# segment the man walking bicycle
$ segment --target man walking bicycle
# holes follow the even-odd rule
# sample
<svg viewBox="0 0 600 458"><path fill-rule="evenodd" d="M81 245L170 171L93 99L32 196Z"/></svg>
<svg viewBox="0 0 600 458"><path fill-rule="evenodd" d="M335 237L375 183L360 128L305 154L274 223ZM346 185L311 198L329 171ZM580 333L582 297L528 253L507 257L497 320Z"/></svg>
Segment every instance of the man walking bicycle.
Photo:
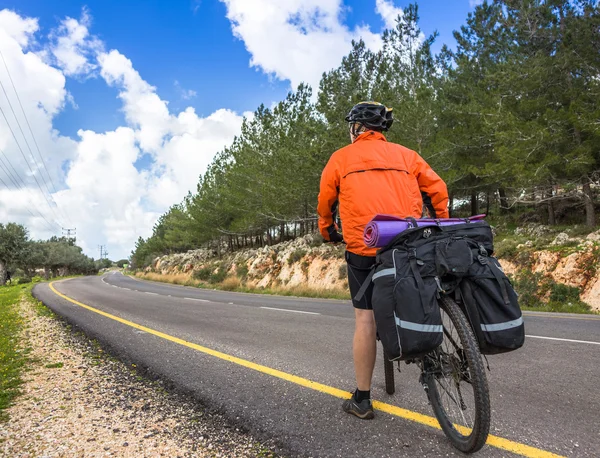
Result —
<svg viewBox="0 0 600 458"><path fill-rule="evenodd" d="M360 301L353 300L375 262L376 249L367 247L363 240L363 232L366 224L377 214L390 214L402 217L421 218L424 199L432 217L448 218L448 192L444 182L418 153L395 143L388 142L383 133L389 129L393 122L392 109L376 102L361 102L353 107L345 119L349 124L351 144L333 153L322 173L318 201L319 229L326 241L335 242L345 241L347 245L346 257L349 287L355 311L355 330L353 342L353 355L357 387L351 399L344 401L343 410L362 419L370 419L374 417L370 396L371 383L376 357L376 329L371 300L372 296L371 284ZM343 229L343 237L332 217L338 203Z"/></svg>

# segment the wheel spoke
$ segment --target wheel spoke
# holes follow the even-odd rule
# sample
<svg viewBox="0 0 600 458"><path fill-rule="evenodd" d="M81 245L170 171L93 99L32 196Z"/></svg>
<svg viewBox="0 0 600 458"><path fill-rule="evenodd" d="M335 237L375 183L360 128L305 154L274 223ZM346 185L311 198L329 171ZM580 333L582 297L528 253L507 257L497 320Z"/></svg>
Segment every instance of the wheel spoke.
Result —
<svg viewBox="0 0 600 458"><path fill-rule="evenodd" d="M466 320L463 315L462 331L458 329L450 313L441 308L444 337L442 343L436 352L431 355L430 364L422 367L430 373L430 381L436 386L432 391L432 396L437 397L437 402L441 409L439 413L447 420L445 432L451 437L456 436L464 440L471 438L476 427L478 403L476 401L475 388L473 380L473 371L469 365L466 351L464 345ZM453 425L466 427L467 431L460 429L466 436L457 430ZM481 447L481 438L478 439L477 449ZM476 344L471 334L471 346ZM485 434L489 428L489 423L487 424ZM475 449L466 448L462 451ZM489 422L489 412L487 416Z"/></svg>

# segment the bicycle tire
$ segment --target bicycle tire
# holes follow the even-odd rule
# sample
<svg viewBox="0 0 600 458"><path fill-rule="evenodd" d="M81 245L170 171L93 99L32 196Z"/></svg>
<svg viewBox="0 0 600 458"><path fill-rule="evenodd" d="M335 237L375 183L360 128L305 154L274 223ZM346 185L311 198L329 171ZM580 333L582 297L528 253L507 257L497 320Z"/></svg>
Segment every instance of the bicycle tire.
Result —
<svg viewBox="0 0 600 458"><path fill-rule="evenodd" d="M425 380L428 388L427 393L435 415L438 420L443 431L457 449L465 453L473 453L481 449L485 443L489 434L490 422L490 407L488 383L478 344L464 313L452 299L443 295L440 300L440 306L447 314L456 329L467 362L471 385L473 389L475 418L470 434L466 435L457 430L447 414L440 397L435 378L432 374L426 375Z"/></svg>
<svg viewBox="0 0 600 458"><path fill-rule="evenodd" d="M394 367L394 362L390 361L384 348L383 352L384 366L385 381L385 385L386 393L392 396L395 392Z"/></svg>

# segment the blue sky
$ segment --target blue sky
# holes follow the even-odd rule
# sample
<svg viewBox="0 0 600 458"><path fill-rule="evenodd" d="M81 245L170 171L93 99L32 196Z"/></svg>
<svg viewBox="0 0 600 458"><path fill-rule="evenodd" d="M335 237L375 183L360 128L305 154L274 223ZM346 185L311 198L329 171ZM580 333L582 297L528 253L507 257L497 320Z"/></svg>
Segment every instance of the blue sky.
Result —
<svg viewBox="0 0 600 458"><path fill-rule="evenodd" d="M351 40L361 38L374 49L381 45L381 33L409 3L396 0L175 0L171 1L111 0L0 0L0 47L18 91L13 95L9 75L0 64L0 80L9 90L8 99L0 92L0 105L9 115L9 125L0 119L0 146L26 183L26 190L0 187L0 221L15 221L26 225L35 239L60 234L60 227L77 227L78 241L88 255L97 256L96 246L107 245L112 257L126 258L138 237L148 237L157 218L194 188L215 154L228 145L239 132L243 118L262 103L269 106L283 99L288 91L303 81L317 87L321 73L335 67L349 50ZM438 51L443 43L454 47L453 30L459 29L478 0L425 0L418 3L422 30L427 36L437 29L440 35L433 51ZM22 101L27 121L31 122L34 138L39 145L46 168L38 161L28 164L19 150L27 147L21 136L11 136L26 120L21 113L11 114L10 98L15 105L17 94ZM38 179L48 175L58 191L51 193L37 187L29 170L31 164ZM0 170L0 178L9 183L8 177Z"/></svg>
<svg viewBox="0 0 600 458"><path fill-rule="evenodd" d="M268 105L285 97L290 87L289 81L281 81L249 66L250 56L241 40L233 36L230 22L226 17L226 6L218 0L179 0L169 1L119 0L64 0L58 1L36 0L0 1L0 9L8 8L24 15L39 18L41 29L49 31L65 16L79 18L83 7L87 7L92 18L91 32L104 41L109 49L116 48L129 58L146 81L156 87L161 97L170 101L170 108L177 110L193 105L199 115L206 116L220 108L228 108L240 113L255 110L261 102ZM123 116L114 90L95 78L82 78L68 81L67 86L79 108L67 107L56 120L55 125L64 135L74 136L78 129L106 130L115 128L123 123ZM471 8L468 0L428 0L418 2L423 32L428 35L436 29L440 35L434 50L438 51L442 44L454 45L453 31L463 24ZM375 0L347 0L343 22L350 28L365 24L377 33L384 28L384 22L375 10ZM182 96L181 90L196 92L196 96L185 100ZM395 0L395 6L404 7L409 3Z"/></svg>

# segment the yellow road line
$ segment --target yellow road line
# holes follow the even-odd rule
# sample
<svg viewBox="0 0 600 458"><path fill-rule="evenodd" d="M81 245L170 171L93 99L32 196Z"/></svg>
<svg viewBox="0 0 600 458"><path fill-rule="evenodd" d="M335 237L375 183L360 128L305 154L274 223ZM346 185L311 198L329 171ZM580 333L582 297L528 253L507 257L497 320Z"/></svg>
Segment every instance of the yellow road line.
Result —
<svg viewBox="0 0 600 458"><path fill-rule="evenodd" d="M118 322L164 339L201 352L257 371L308 388L343 399L349 398L352 393L342 390L252 362L193 343L184 340L138 324L100 310L75 300L57 291L53 282L48 285L52 291L60 297L83 308ZM564 458L559 455L500 437L489 435L487 444L494 447L527 457L536 458ZM377 410L434 428L441 429L437 420L433 417L385 403L380 401L373 401L373 407ZM461 432L468 431L465 427L460 427Z"/></svg>

